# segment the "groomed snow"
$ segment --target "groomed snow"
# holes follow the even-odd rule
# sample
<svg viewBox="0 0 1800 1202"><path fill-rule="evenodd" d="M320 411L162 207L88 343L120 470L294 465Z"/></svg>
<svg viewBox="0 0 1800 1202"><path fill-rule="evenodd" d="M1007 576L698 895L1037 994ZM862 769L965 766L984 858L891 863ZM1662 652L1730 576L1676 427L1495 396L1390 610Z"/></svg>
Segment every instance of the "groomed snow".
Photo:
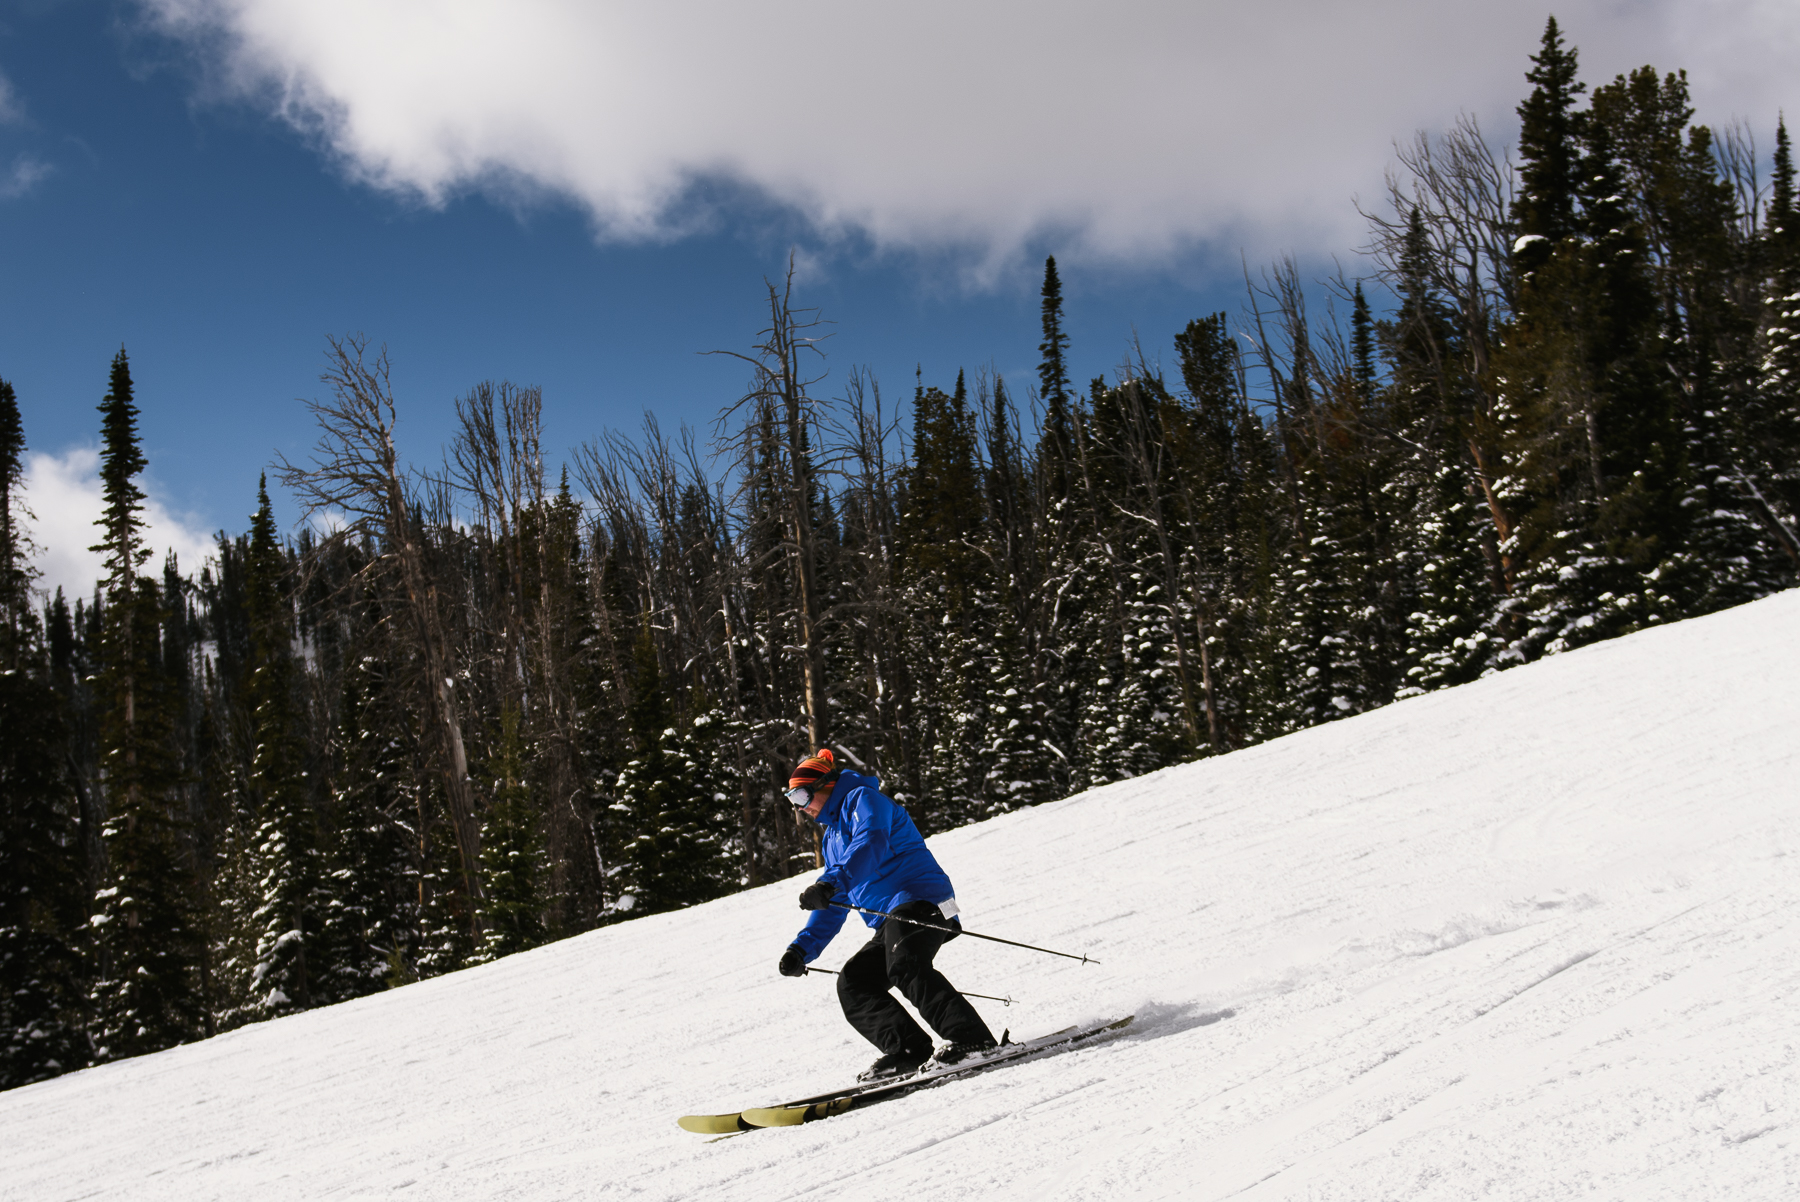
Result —
<svg viewBox="0 0 1800 1202"><path fill-rule="evenodd" d="M1731 612L1642 633L1214 760L1169 770L932 839L972 929L1096 956L1089 966L962 938L939 961L962 988L1019 998L1011 1009L978 1002L992 1024L1032 1036L1082 1020L1139 1015L1125 1038L806 1126L710 1141L676 1128L677 1115L773 1102L846 1082L872 1055L839 1018L829 978L781 979L774 964L800 922L792 881L589 934L478 969L0 1095L0 1196L9 1199L746 1199L1467 1199L1795 1199L1800 1187L1800 746L1800 589ZM862 939L849 927L820 963L835 967Z"/></svg>

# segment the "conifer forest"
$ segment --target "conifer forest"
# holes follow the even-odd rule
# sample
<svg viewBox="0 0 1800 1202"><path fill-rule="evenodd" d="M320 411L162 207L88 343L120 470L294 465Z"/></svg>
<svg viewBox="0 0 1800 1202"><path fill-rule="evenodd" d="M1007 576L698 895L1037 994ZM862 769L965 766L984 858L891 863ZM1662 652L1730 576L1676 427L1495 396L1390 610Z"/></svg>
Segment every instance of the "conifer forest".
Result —
<svg viewBox="0 0 1800 1202"><path fill-rule="evenodd" d="M1781 124L1768 154L1743 126L1696 125L1684 75L1645 67L1590 88L1553 20L1524 78L1517 145L1505 148L1468 117L1404 145L1340 275L1310 280L1290 258L1247 270L1238 310L1204 314L1094 380L1071 380L1057 262L1044 264L1039 370L1027 381L979 370L915 383L898 404L867 371L827 372L828 324L779 279L767 288L765 327L734 349L749 382L706 430L603 433L559 459L540 445L541 392L511 383L477 383L456 401L456 435L437 464L404 463L393 448L412 402L376 339L328 339L312 453L270 464L247 532L222 532L206 565L154 561L145 541L138 410L126 351L96 383L105 514L93 533L107 573L85 597L38 589L21 485L26 439L12 385L0 387L0 1088L447 973L623 919L685 906L811 867L816 848L780 796L790 766L821 745L880 777L927 834L1344 717L1648 626L1728 608L1795 584L1800 568L1800 232L1791 144ZM272 489L309 518L286 538L273 519Z"/></svg>

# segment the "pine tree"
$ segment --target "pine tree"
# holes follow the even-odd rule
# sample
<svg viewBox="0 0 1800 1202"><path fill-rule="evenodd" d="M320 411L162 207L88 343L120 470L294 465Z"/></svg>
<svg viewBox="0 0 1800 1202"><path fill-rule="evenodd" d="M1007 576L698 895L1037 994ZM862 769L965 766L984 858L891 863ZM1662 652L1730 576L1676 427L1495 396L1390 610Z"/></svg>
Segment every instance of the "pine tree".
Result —
<svg viewBox="0 0 1800 1202"><path fill-rule="evenodd" d="M112 1059L158 1050L199 1036L205 1024L199 973L203 953L196 925L194 874L178 802L179 766L173 744L175 699L169 696L160 662L161 595L154 581L136 575L150 551L142 541L142 494L134 478L147 465L139 444L129 365L123 350L113 359L110 388L100 408L103 417L101 544L110 580L102 624L102 673L98 686L103 776L109 810L102 832L107 884L97 894L98 979L95 988L97 1058Z"/></svg>
<svg viewBox="0 0 1800 1202"><path fill-rule="evenodd" d="M630 833L624 851L617 914L634 916L692 905L723 894L732 875L721 811L728 801L718 783L701 777L705 757L692 754L690 739L677 727L665 689L655 645L646 619L635 648L631 722L638 749L616 781L614 811Z"/></svg>
<svg viewBox="0 0 1800 1202"><path fill-rule="evenodd" d="M1644 225L1634 211L1616 134L1632 122L1622 83L1608 87L1608 113L1582 121L1578 229L1550 256L1525 288L1501 369L1508 382L1505 410L1514 504L1521 514L1508 552L1517 566L1517 594L1503 601L1498 625L1510 633L1490 660L1496 667L1596 641L1674 616L1675 602L1657 586L1656 569L1677 544L1684 447L1666 367L1659 363L1663 325Z"/></svg>
<svg viewBox="0 0 1800 1202"><path fill-rule="evenodd" d="M484 881L484 942L472 961L481 963L540 945L546 940L540 842L527 774L525 750L517 707L508 705L501 712L501 730L488 771L493 780L492 799L483 826L482 866Z"/></svg>
<svg viewBox="0 0 1800 1202"><path fill-rule="evenodd" d="M1244 399L1237 351L1223 312L1192 320L1174 339L1188 400L1190 439L1176 449L1196 567L1196 604L1205 626L1203 670L1211 684L1212 726L1217 725L1216 751L1240 745L1263 725L1253 717L1265 692L1254 669L1260 661L1251 646L1258 633L1269 628L1263 619L1273 582L1272 471L1268 432Z"/></svg>
<svg viewBox="0 0 1800 1202"><path fill-rule="evenodd" d="M1034 513L1027 494L1026 465L1019 463L1012 431L1014 423L1003 379L996 377L987 432L987 557L997 589L991 605L993 634L981 707L986 716L986 746L981 750L987 811L1001 812L1054 799L1059 794L1054 763L1057 756L1048 740L1049 713L1044 693L1043 658L1035 653L1033 620L1043 611L1042 599L1031 596L1038 570L1033 524Z"/></svg>
<svg viewBox="0 0 1800 1202"><path fill-rule="evenodd" d="M310 1007L327 968L321 954L320 935L328 902L316 812L313 804L293 650L292 608L283 583L287 563L278 539L265 481L261 481L245 562L246 599L251 631L251 656L245 688L256 738L249 771L255 818L249 853L256 898L250 917L256 939L250 985L262 1017L274 1017Z"/></svg>
<svg viewBox="0 0 1800 1202"><path fill-rule="evenodd" d="M0 673L0 726L7 733L0 741L0 1089L7 1089L86 1066L93 1054L86 1031L85 894L75 795L66 771L68 737L59 696L39 675L12 670Z"/></svg>
<svg viewBox="0 0 1800 1202"><path fill-rule="evenodd" d="M409 731L386 673L392 666L374 632L368 632L344 672L343 698L338 715L338 745L341 749L332 788L335 838L330 859L331 899L323 927L325 975L323 1001L340 1001L410 982L416 975L420 891L417 818L421 808L407 744Z"/></svg>
<svg viewBox="0 0 1800 1202"><path fill-rule="evenodd" d="M904 478L905 502L896 531L905 604L913 631L916 669L928 687L918 706L919 734L930 764L911 809L922 829L939 830L960 825L976 816L986 777L982 753L986 743L985 697L988 675L984 660L994 629L993 597L984 545L982 475L977 463L975 422L963 373L959 372L954 393L919 386L914 395L913 460Z"/></svg>
<svg viewBox="0 0 1800 1202"><path fill-rule="evenodd" d="M1795 165L1784 118L1778 124L1770 202L1761 236L1766 264L1758 337L1757 387L1753 405L1745 416L1740 463L1733 465L1732 475L1741 491L1746 493L1776 543L1788 549L1791 570L1800 571L1800 481L1800 203L1796 200Z"/></svg>
<svg viewBox="0 0 1800 1202"><path fill-rule="evenodd" d="M12 386L0 380L0 732L0 919L0 1089L10 1088L85 1066L92 1055L85 1028L86 963L83 953L85 919L84 860L75 792L68 774L70 739L62 697L53 685L30 599L29 542L18 519L24 514L19 491L25 439Z"/></svg>
<svg viewBox="0 0 1800 1202"><path fill-rule="evenodd" d="M1045 408L1041 461L1050 470L1052 495L1060 498L1067 488L1063 477L1071 449L1071 381L1066 362L1069 339L1063 328L1062 291L1054 256L1046 259L1041 295L1042 340L1040 344L1039 397Z"/></svg>
<svg viewBox="0 0 1800 1202"><path fill-rule="evenodd" d="M23 458L26 445L20 411L12 384L0 378L0 672L23 669L29 649L34 646L38 623L31 600L31 582L35 574L30 563L31 543L23 523L30 516L22 500Z"/></svg>
<svg viewBox="0 0 1800 1202"><path fill-rule="evenodd" d="M1051 800L1059 795L1053 763L1056 755L1046 737L1048 714L1042 684L1034 678L1010 597L1003 597L998 608L1000 619L992 654L987 659L989 674L982 706L989 717L984 758L986 769L986 795L991 812L1002 812Z"/></svg>
<svg viewBox="0 0 1800 1202"><path fill-rule="evenodd" d="M1467 454L1471 387L1457 368L1464 360L1457 326L1432 281L1429 246L1420 214L1414 209L1394 280L1399 309L1381 333L1392 371L1387 406L1401 452L1389 489L1404 507L1404 548L1391 570L1407 586L1404 631L1398 651L1399 684L1397 698L1475 680L1486 664L1489 636L1483 625L1493 606L1493 581L1482 551L1489 518L1482 511Z"/></svg>
<svg viewBox="0 0 1800 1202"><path fill-rule="evenodd" d="M1530 56L1535 68L1525 74L1534 91L1516 108L1520 119L1518 186L1512 214L1519 238L1514 250L1514 269L1524 278L1540 268L1561 242L1576 232L1576 197L1580 168L1580 139L1584 115L1575 108L1587 86L1577 80L1578 56L1575 47L1565 47L1554 16L1548 18L1538 54Z"/></svg>

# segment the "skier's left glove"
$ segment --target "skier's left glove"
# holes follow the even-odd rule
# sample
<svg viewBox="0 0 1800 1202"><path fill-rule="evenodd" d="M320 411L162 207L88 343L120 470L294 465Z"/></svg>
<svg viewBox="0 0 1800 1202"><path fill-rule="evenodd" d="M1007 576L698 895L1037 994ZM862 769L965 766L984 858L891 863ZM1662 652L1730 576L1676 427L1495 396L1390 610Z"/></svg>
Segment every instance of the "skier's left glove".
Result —
<svg viewBox="0 0 1800 1202"><path fill-rule="evenodd" d="M819 881L807 887L801 894L799 900L800 908L811 911L826 909L836 890L832 883L825 881Z"/></svg>
<svg viewBox="0 0 1800 1202"><path fill-rule="evenodd" d="M783 976L802 977L807 974L803 949L796 943L789 946L784 953L779 962L778 969Z"/></svg>

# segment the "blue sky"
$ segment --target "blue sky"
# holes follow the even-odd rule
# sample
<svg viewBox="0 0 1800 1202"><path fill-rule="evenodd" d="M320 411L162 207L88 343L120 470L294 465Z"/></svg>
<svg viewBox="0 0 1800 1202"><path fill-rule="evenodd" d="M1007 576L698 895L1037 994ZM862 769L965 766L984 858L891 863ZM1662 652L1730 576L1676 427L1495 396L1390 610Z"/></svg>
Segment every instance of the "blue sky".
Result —
<svg viewBox="0 0 1800 1202"><path fill-rule="evenodd" d="M611 428L635 429L644 410L702 427L742 389L742 367L699 351L746 348L761 325L764 283L797 247L804 263L799 298L833 320L827 392L856 364L872 367L892 400L909 395L915 366L947 388L959 367L998 369L1020 392L1035 372L1041 257L1060 257L1078 378L1110 370L1136 330L1154 353L1191 317L1239 303L1239 260L1290 251L1318 273L1336 256L1360 272L1353 197L1377 198L1393 140L1473 110L1504 141L1542 14L1482 15L1482 6L1421 5L1423 42L1489 29L1472 66L1439 65L1398 87L1374 60L1355 69L1357 105L1305 85L1291 102L1259 96L1251 56L1195 38L1110 45L1079 14L1009 50L1008 3L903 29L827 29L790 94L734 72L732 6L716 7L717 37L660 26L657 6L634 6L639 26L592 26L583 6L548 0L440 6L456 18L422 34L404 27L409 6L287 0L18 0L0 6L0 369L18 391L32 452L61 457L66 487L33 493L40 544L81 542L80 449L94 446L110 356L124 344L134 365L153 500L187 561L211 529L241 530L271 453L303 454L313 435L299 398L316 396L325 336L360 331L391 348L407 454L429 463L448 435L452 399L483 378L542 385L552 454ZM1785 10L1734 0L1750 26L1715 46L1687 35L1677 16L1619 23L1615 5L1588 3L1588 30L1564 18L1595 79L1682 42L1700 96L1771 121L1782 87L1746 76L1741 45L1800 46ZM1312 77L1343 77L1344 34L1313 30L1303 6L1234 28L1325 64ZM1120 79L1149 55L1145 77L1189 83L1043 89L1039 69L1063 55ZM1224 22L1229 6L1145 4L1142 27L1181 30L1198 10ZM74 559L50 557L45 582L83 569ZM771 113L801 133L763 139Z"/></svg>

